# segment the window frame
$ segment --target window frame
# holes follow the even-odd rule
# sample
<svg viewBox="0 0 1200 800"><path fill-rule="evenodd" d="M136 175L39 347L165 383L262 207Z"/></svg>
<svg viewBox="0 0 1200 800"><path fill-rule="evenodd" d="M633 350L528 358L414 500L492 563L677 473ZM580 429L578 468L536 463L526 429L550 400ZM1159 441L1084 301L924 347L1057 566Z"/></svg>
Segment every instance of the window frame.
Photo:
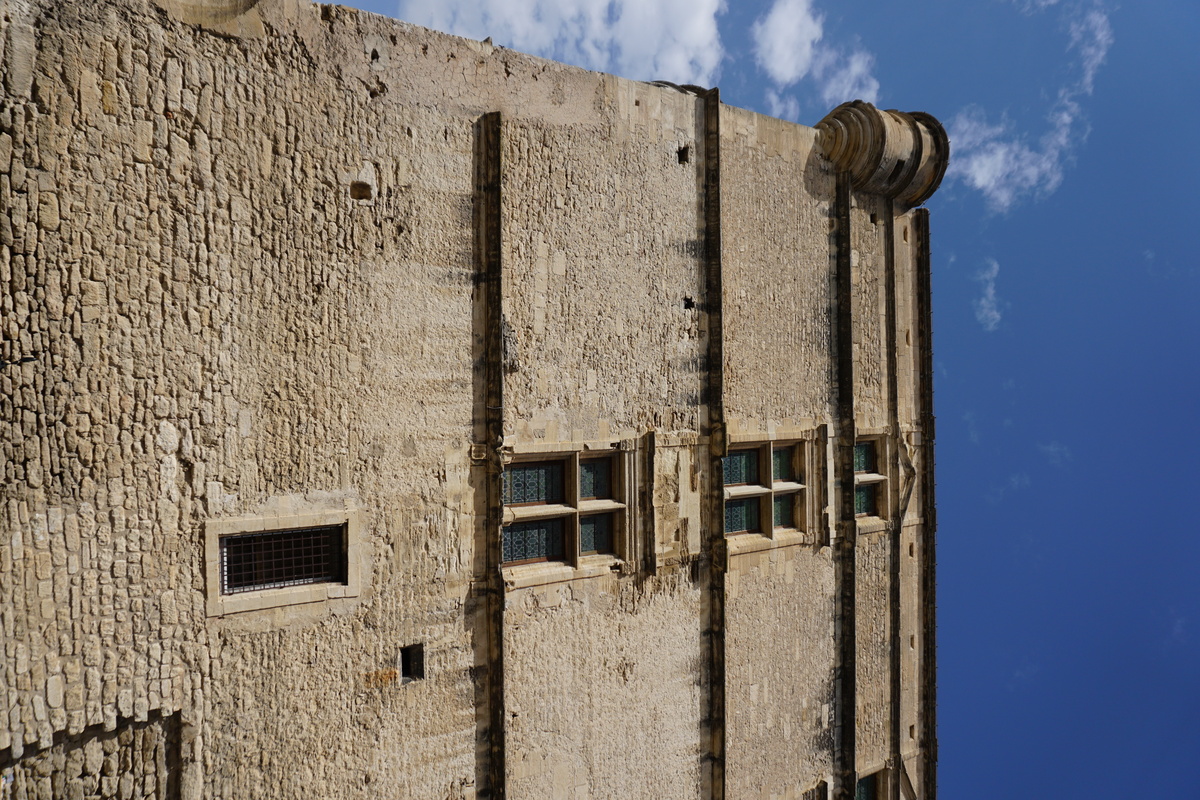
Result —
<svg viewBox="0 0 1200 800"><path fill-rule="evenodd" d="M886 439L882 436L863 436L856 438L854 445L856 451L859 446L868 445L872 448L873 460L872 468L860 471L856 469L854 473L855 508L855 518L860 521L887 520L890 507L889 482L886 466L890 462ZM874 493L873 512L857 512L857 499L860 488L871 488Z"/></svg>
<svg viewBox="0 0 1200 800"><path fill-rule="evenodd" d="M771 539L779 535L807 533L812 524L809 515L811 485L808 478L811 468L811 444L809 438L800 436L790 436L774 439L757 439L731 442L721 463L721 476L723 494L722 513L723 534L727 537L735 537L755 535ZM725 484L726 459L735 454L753 451L758 466L757 483ZM727 524L729 503L749 502L758 503L758 529L729 531ZM775 479L774 452L783 449L791 449L791 479ZM775 525L775 501L777 497L789 497L793 499L791 525Z"/></svg>
<svg viewBox="0 0 1200 800"><path fill-rule="evenodd" d="M338 510L318 513L214 519L207 520L204 528L205 548L206 616L217 617L289 606L320 604L357 599L362 592L363 558L361 513L354 510ZM345 582L327 581L268 588L259 588L227 594L223 592L221 540L230 537L339 526L343 529L343 557L342 572Z"/></svg>
<svg viewBox="0 0 1200 800"><path fill-rule="evenodd" d="M855 782L855 800L882 800L887 797L891 775L890 771L886 767L869 773L859 773Z"/></svg>
<svg viewBox="0 0 1200 800"><path fill-rule="evenodd" d="M606 446L567 450L542 450L509 454L504 464L504 472L515 466L543 463L559 463L563 465L562 503L504 503L501 530L501 567L506 570L513 568L564 565L576 569L586 563L594 561L612 564L624 561L631 524L631 502L632 452L620 449L614 442ZM505 530L515 524L554 519L563 520L563 557L559 559L547 556L509 561L503 560ZM611 518L611 551L582 551L581 520L605 515ZM581 483L583 463L607 460L609 464L609 497L583 497Z"/></svg>

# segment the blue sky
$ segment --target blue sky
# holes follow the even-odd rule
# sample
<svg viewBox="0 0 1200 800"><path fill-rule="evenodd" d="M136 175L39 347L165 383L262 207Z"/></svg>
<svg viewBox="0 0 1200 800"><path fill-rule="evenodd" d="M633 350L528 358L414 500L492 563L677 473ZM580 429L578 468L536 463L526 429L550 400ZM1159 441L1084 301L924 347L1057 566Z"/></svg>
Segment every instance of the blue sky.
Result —
<svg viewBox="0 0 1200 800"><path fill-rule="evenodd" d="M1200 381L1198 374L1200 271L1195 232L1200 228L1200 108L1200 9L1193 0L1149 0L1121 5L1093 0L932 0L907 4L822 0L400 0L359 0L358 7L625 77L721 86L723 101L813 125L838 102L858 97L888 108L930 111L952 134L952 172L929 204L932 211L939 522L940 766L942 797L955 798L1063 797L1067 798L1200 797L1193 768L1200 756L1200 536L1186 521L1200 496Z"/></svg>

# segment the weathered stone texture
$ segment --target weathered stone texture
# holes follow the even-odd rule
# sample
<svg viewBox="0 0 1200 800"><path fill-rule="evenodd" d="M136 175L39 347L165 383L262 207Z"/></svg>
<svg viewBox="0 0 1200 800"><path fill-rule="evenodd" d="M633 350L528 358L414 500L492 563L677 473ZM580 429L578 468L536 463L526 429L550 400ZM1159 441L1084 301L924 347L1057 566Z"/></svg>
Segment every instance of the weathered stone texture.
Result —
<svg viewBox="0 0 1200 800"><path fill-rule="evenodd" d="M508 795L515 798L590 797L600 792L617 796L691 798L703 797L701 727L704 707L700 588L676 575L665 581L651 580L640 588L611 576L513 591L506 597L505 632L505 703L508 745Z"/></svg>
<svg viewBox="0 0 1200 800"><path fill-rule="evenodd" d="M551 126L517 122L506 126L504 154L505 318L512 331L514 371L506 378L506 431L514 442L590 440L635 434L645 430L698 431L704 342L699 305L705 291L699 265L701 210L695 199L698 177L696 98L647 88L633 98L656 107L656 119L640 120L641 106L626 102L606 105L607 118L598 125ZM613 81L596 75L594 93L608 90Z"/></svg>
<svg viewBox="0 0 1200 800"><path fill-rule="evenodd" d="M798 798L830 772L833 742L831 729L833 708L833 575L828 547L816 552L805 546L789 546L733 556L727 583L726 650L729 768L726 791L730 797Z"/></svg>
<svg viewBox="0 0 1200 800"><path fill-rule="evenodd" d="M156 717L148 721L127 723L112 731L92 731L89 735L64 741L20 761L11 769L6 769L0 791L6 797L46 800L82 800L87 797L108 800L165 800L179 797L182 778L179 765L180 723L178 714L168 717Z"/></svg>
<svg viewBox="0 0 1200 800"><path fill-rule="evenodd" d="M852 311L854 322L854 367L856 427L867 431L880 431L888 425L888 395L886 363L887 351L885 336L885 294L884 223L887 202L869 195L855 194L856 207L852 209Z"/></svg>
<svg viewBox="0 0 1200 800"><path fill-rule="evenodd" d="M808 428L830 417L831 325L831 286L829 237L834 176L816 148L816 131L730 107L723 107L722 193L723 253L725 408L730 430L767 434L777 427Z"/></svg>
<svg viewBox="0 0 1200 800"><path fill-rule="evenodd" d="M888 591L890 570L887 535L870 534L859 537L856 558L856 639L857 644L856 759L862 771L873 771L885 765L889 757L890 694L889 659L891 644Z"/></svg>

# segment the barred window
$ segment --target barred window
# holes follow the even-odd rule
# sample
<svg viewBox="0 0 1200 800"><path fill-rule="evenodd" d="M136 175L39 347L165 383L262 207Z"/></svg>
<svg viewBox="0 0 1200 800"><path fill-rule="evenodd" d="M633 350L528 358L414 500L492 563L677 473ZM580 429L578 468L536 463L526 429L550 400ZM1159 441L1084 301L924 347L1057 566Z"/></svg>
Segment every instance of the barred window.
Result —
<svg viewBox="0 0 1200 800"><path fill-rule="evenodd" d="M285 515L215 518L204 522L206 614L210 617L222 617L292 605L305 605L308 613L319 614L328 603L345 606L356 602L362 591L364 554L362 546L363 517L360 511L348 507Z"/></svg>
<svg viewBox="0 0 1200 800"><path fill-rule="evenodd" d="M225 595L258 590L319 583L346 583L346 562L345 529L343 525L335 525L264 532L220 537L220 592Z"/></svg>

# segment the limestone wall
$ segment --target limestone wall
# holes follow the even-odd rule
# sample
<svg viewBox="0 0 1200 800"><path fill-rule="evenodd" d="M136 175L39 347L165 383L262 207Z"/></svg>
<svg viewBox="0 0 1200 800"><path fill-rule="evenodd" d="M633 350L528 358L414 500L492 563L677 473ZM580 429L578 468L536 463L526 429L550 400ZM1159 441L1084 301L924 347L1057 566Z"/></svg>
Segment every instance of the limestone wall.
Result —
<svg viewBox="0 0 1200 800"><path fill-rule="evenodd" d="M833 453L837 242L834 172L818 131L723 106L711 115L710 96L601 75L343 8L289 0L109 0L0 3L0 454L1 775L20 797L495 797L501 780L511 796L746 797L800 797L833 779L836 653ZM519 566L494 564L497 471L520 459L573 457L610 452L623 487L614 552ZM241 606L217 603L211 543L220 530L270 530L329 515L355 520L347 586L293 603L267 591ZM905 213L874 194L857 194L852 219L857 422L889 442L884 215L893 213L902 331L918 326L914 247L900 232ZM726 542L719 516L721 448L778 437L803 443L809 507L798 532ZM883 523L860 545L858 673L863 763L889 758L890 571ZM921 569L904 566L903 634L921 642L902 664L905 686L922 673ZM901 428L919 434L921 351L901 334ZM905 688L902 727L922 725L924 694ZM483 115L499 111L497 150L487 151ZM929 552L921 520L908 511L918 558ZM904 745L919 782L925 743Z"/></svg>
<svg viewBox="0 0 1200 800"><path fill-rule="evenodd" d="M830 222L832 213L833 173L816 148L816 131L735 108L722 108L722 257L725 393L725 413L731 431L764 434L776 428L804 429L830 421L831 326L832 322Z"/></svg>
<svg viewBox="0 0 1200 800"><path fill-rule="evenodd" d="M730 797L765 797L798 798L830 773L833 744L833 573L828 547L814 553L809 547L794 545L741 554L732 560L728 583L726 656L727 676L729 770L727 788Z"/></svg>

